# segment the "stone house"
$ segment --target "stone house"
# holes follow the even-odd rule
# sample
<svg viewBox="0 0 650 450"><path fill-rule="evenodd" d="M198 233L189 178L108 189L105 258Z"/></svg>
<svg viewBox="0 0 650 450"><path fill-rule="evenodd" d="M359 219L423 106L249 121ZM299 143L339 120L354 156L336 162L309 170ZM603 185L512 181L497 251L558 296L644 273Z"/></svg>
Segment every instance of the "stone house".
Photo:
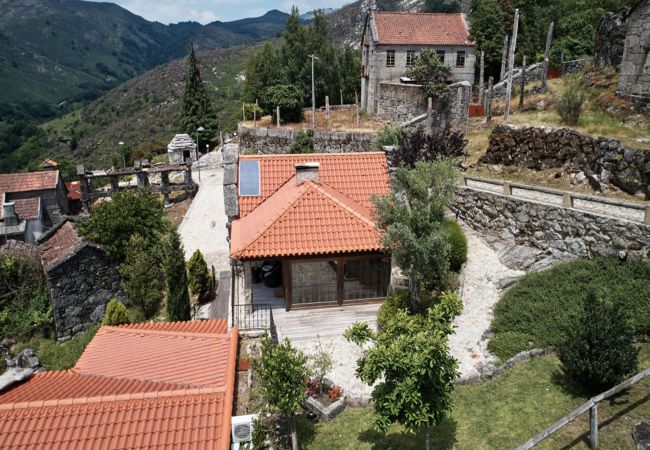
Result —
<svg viewBox="0 0 650 450"><path fill-rule="evenodd" d="M103 320L106 305L110 299L117 298L124 301L125 295L121 289L119 273L115 264L107 260L103 251L98 247L79 236L71 221L64 220L46 233L39 242L41 258L48 282L53 315L58 339L66 339L90 326Z"/></svg>
<svg viewBox="0 0 650 450"><path fill-rule="evenodd" d="M9 240L15 240L27 242L32 244L36 242L43 232L46 225L46 218L43 212L40 198L35 197L26 199L18 199L11 201L2 201L2 209L0 212L0 243Z"/></svg>
<svg viewBox="0 0 650 450"><path fill-rule="evenodd" d="M415 56L424 49L432 49L444 63L450 67L452 72L450 82L467 82L473 85L475 73L475 45L470 39L465 15L460 13L422 13L371 11L366 18L362 37L361 102L362 109L370 114L376 114L380 108L378 104L381 96L382 83L399 83L408 68L413 65Z"/></svg>
<svg viewBox="0 0 650 450"><path fill-rule="evenodd" d="M630 99L642 107L650 108L650 0L639 0L633 5L626 18L626 31L625 46L620 71L620 76L617 91L618 95Z"/></svg>
<svg viewBox="0 0 650 450"><path fill-rule="evenodd" d="M168 152L169 162L176 164L185 163L188 159L195 162L197 159L197 146L193 139L187 134L177 134L167 146Z"/></svg>
<svg viewBox="0 0 650 450"><path fill-rule="evenodd" d="M379 301L386 297L391 278L391 258L382 245L380 232L374 223L372 196L390 193L390 183L385 152L365 152L361 153L320 153L297 155L241 155L236 165L237 199L226 206L228 211L237 210L231 223L230 254L236 274L234 295L236 305L248 305L254 302L262 284L272 288L282 287L284 297L283 305L286 310L302 307L340 306L353 303ZM253 269L257 265L264 280L253 287ZM227 154L224 161L231 161Z"/></svg>

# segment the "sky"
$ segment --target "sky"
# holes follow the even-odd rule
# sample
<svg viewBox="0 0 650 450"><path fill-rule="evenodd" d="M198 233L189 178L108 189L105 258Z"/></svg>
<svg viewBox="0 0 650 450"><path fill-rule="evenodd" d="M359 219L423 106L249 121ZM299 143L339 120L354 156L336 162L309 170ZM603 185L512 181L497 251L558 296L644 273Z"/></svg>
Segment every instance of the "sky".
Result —
<svg viewBox="0 0 650 450"><path fill-rule="evenodd" d="M294 4L299 8L301 14L319 8L337 8L354 0L111 0L115 3L130 11L151 21L157 21L165 24L186 21L196 21L204 24L218 20L223 21L230 21L243 18L260 16L273 9L289 12ZM107 1L105 0L90 0L94 1Z"/></svg>

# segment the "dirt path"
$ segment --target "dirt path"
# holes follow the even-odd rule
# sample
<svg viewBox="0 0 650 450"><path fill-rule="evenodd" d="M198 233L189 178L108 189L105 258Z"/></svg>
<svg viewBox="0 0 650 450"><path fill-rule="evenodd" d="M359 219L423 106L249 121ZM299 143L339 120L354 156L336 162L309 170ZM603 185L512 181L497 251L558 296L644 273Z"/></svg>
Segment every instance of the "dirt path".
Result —
<svg viewBox="0 0 650 450"><path fill-rule="evenodd" d="M468 240L468 260L463 274L462 297L464 308L463 313L454 320L455 332L450 338L450 345L451 353L459 362L459 368L461 375L466 376L478 373L477 366L494 361L494 357L487 352L487 341L482 337L489 328L493 317L493 309L500 297L500 292L496 285L497 281L505 277L513 277L522 276L524 272L510 269L503 265L499 260L496 253L488 246L478 234L464 224L462 225Z"/></svg>

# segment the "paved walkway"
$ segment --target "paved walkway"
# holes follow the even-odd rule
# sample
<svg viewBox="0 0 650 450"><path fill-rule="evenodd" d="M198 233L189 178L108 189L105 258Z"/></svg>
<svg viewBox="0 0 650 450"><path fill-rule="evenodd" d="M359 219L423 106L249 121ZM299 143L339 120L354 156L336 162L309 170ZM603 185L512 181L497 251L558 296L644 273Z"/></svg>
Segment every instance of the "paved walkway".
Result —
<svg viewBox="0 0 650 450"><path fill-rule="evenodd" d="M461 375L466 376L478 373L476 367L494 361L494 357L487 352L487 340L483 337L489 329L493 316L493 309L500 297L500 292L496 283L504 277L520 277L524 272L510 269L503 265L499 260L496 253L490 248L476 232L462 223L468 241L468 257L462 282L462 297L464 308L463 313L454 320L455 332L450 338L450 347L451 353L459 362L459 368Z"/></svg>

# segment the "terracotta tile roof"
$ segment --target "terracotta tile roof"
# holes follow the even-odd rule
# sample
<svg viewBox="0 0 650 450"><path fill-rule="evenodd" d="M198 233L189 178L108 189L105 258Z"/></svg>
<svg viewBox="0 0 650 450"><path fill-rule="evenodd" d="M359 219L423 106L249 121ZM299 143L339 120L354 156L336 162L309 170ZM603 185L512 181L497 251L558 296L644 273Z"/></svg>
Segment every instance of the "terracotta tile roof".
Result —
<svg viewBox="0 0 650 450"><path fill-rule="evenodd" d="M130 325L118 327L102 327L86 349L76 367L68 371L42 373L0 395L0 448L13 450L39 448L59 450L70 449L197 449L224 450L230 447L230 430L237 348L237 328L226 336L227 322L211 320L199 322ZM195 353L185 353L187 341L195 344L203 351L200 356ZM205 366L226 376L207 376L205 371L195 369L199 366ZM89 366L93 370L105 367L110 374L83 373ZM190 386L205 385L206 378L210 383L209 387L195 388ZM178 383L163 380L170 374ZM104 356L110 363L104 364L97 360ZM163 347L172 357L163 357ZM221 350L224 342L228 345L226 353ZM134 337L142 339L138 342L133 342Z"/></svg>
<svg viewBox="0 0 650 450"><path fill-rule="evenodd" d="M32 244L27 243L20 241L10 239L6 242L0 246L0 253L9 253L13 255L17 255L37 258L40 254L38 247Z"/></svg>
<svg viewBox="0 0 650 450"><path fill-rule="evenodd" d="M54 168L58 166L57 162L51 159L46 159L41 163L39 167L45 169L50 168Z"/></svg>
<svg viewBox="0 0 650 450"><path fill-rule="evenodd" d="M366 152L364 153L334 153L283 155L241 155L239 160L259 160L261 175L261 197L239 197L240 214L242 218L270 196L295 175L295 165L299 163L320 162L319 180L323 183L361 204L367 208L372 208L372 203L370 199L373 193L381 193L388 192L390 188L386 158L384 152Z"/></svg>
<svg viewBox="0 0 650 450"><path fill-rule="evenodd" d="M46 270L50 270L66 258L77 252L87 244L79 236L71 221L66 221L48 237L39 246L43 263Z"/></svg>
<svg viewBox="0 0 650 450"><path fill-rule="evenodd" d="M373 11L373 19L377 33L376 40L379 44L394 45L440 45L471 46L475 45L470 38L469 31L463 13L421 13Z"/></svg>
<svg viewBox="0 0 650 450"><path fill-rule="evenodd" d="M59 177L59 171L43 171L45 172L21 173L0 174L0 193L12 193L56 189Z"/></svg>
<svg viewBox="0 0 650 450"><path fill-rule="evenodd" d="M12 200L15 204L16 214L20 220L25 220L36 219L40 217L40 197L25 199L20 199Z"/></svg>
<svg viewBox="0 0 650 450"><path fill-rule="evenodd" d="M390 192L386 158L384 153L349 153L344 154L281 155L256 157L261 161L262 195L264 201L242 218L233 222L231 237L231 257L239 259L251 259L307 255L338 254L377 251L382 251L381 236L373 221L373 208L371 198L373 194L382 195ZM321 164L318 183L308 180L298 185L295 176L295 164L299 162L317 162ZM269 196L265 195L281 182L281 186ZM239 197L243 201L253 197Z"/></svg>
<svg viewBox="0 0 650 450"><path fill-rule="evenodd" d="M80 373L97 375L172 383L189 387L214 387L223 386L227 377L227 368L223 363L227 358L230 348L230 338L224 334L194 332L170 331L164 329L153 329L104 326L99 330L78 361L75 367Z"/></svg>
<svg viewBox="0 0 650 450"><path fill-rule="evenodd" d="M65 183L66 187L68 190L67 198L70 200L80 200L80 182L78 181L75 181L71 182L67 182Z"/></svg>

